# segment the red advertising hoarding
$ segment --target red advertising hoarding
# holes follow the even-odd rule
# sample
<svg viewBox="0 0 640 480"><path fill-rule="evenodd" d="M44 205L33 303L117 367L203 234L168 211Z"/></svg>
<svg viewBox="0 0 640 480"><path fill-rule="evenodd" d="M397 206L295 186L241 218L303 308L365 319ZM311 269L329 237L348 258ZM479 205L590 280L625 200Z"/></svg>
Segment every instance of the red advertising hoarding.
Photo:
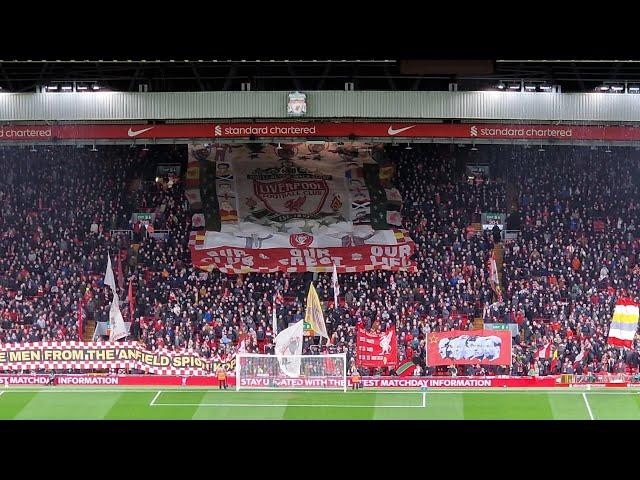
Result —
<svg viewBox="0 0 640 480"><path fill-rule="evenodd" d="M363 388L405 388L409 389L434 388L493 388L516 387L567 387L562 383L559 375L542 377L426 377L362 377ZM152 375L56 375L54 384L77 387L141 386L174 387L218 387L218 382L215 376L174 376ZM296 388L341 388L343 379L337 378L317 379L317 378L282 379L277 387ZM35 388L49 384L49 377L45 375L14 375L0 375L0 387L28 387ZM242 385L246 388L266 388L276 386L267 379L257 380L245 377ZM227 379L229 386L235 386L235 377L229 375ZM628 386L628 383L619 383L614 386ZM347 382L350 388L351 380L348 375Z"/></svg>
<svg viewBox="0 0 640 480"><path fill-rule="evenodd" d="M22 125L0 127L0 141L21 141L33 143L40 141L65 140L142 139L208 139L212 140L262 138L346 138L350 137L363 138L456 138L479 139L548 140L567 140L640 141L640 128L628 126L598 126L468 123L460 124L389 122L354 123L344 122L301 122L215 123L172 124L128 124L108 125L104 124Z"/></svg>

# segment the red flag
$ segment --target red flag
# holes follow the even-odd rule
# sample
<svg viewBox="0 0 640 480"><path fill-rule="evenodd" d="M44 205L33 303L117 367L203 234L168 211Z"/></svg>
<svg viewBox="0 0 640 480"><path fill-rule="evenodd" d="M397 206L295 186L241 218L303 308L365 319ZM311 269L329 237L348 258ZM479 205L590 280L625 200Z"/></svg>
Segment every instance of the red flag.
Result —
<svg viewBox="0 0 640 480"><path fill-rule="evenodd" d="M397 364L397 339L395 327L393 327L382 333L369 333L363 328L358 328L357 332L356 345L357 354L356 357L356 364L363 366L386 367L395 367Z"/></svg>
<svg viewBox="0 0 640 480"><path fill-rule="evenodd" d="M134 302L133 287L132 280L131 277L129 281L128 296L130 315L130 321L133 322L134 320L134 311L135 309Z"/></svg>
<svg viewBox="0 0 640 480"><path fill-rule="evenodd" d="M81 298L78 303L77 319L78 323L78 327L79 341L83 340L82 336L83 330L83 303Z"/></svg>

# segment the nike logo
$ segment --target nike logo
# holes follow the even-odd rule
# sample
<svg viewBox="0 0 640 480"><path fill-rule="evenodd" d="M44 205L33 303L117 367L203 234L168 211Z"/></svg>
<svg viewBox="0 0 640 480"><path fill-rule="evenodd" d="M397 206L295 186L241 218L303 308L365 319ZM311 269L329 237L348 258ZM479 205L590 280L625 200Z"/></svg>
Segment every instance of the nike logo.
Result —
<svg viewBox="0 0 640 480"><path fill-rule="evenodd" d="M155 127L150 127L148 128L147 128L135 131L133 129L129 128L128 132L128 136L131 137L135 137L154 128Z"/></svg>
<svg viewBox="0 0 640 480"><path fill-rule="evenodd" d="M393 129L392 125L391 127L390 125L388 129L388 134L392 136L410 129L415 127L415 125L411 126L398 129Z"/></svg>

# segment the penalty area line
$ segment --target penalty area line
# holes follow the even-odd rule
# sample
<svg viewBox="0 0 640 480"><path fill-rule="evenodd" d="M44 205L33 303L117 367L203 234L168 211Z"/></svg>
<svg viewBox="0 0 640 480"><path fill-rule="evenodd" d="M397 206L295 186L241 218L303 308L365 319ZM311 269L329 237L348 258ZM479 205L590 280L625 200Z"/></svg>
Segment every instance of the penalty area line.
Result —
<svg viewBox="0 0 640 480"><path fill-rule="evenodd" d="M156 406L155 402L160 395L161 393L161 391L158 391L150 403L149 407L150 406Z"/></svg>
<svg viewBox="0 0 640 480"><path fill-rule="evenodd" d="M250 404L228 403L157 403L152 406L185 407L214 407L263 408L268 407L272 408L293 407L302 407L309 408L313 407L320 408L421 408L425 405L348 405L326 404Z"/></svg>
<svg viewBox="0 0 640 480"><path fill-rule="evenodd" d="M591 420L595 420L594 419L589 403L585 393L583 391L582 396L583 398L589 414Z"/></svg>

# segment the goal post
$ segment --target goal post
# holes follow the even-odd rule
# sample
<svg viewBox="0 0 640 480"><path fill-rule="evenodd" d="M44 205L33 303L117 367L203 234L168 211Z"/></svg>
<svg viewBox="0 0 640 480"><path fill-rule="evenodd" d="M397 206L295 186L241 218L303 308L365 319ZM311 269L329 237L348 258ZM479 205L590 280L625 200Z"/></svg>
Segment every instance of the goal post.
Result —
<svg viewBox="0 0 640 480"><path fill-rule="evenodd" d="M338 354L314 355L300 355L282 356L259 354L239 353L236 357L236 390L279 390L288 389L311 390L347 390L347 362L346 353Z"/></svg>

